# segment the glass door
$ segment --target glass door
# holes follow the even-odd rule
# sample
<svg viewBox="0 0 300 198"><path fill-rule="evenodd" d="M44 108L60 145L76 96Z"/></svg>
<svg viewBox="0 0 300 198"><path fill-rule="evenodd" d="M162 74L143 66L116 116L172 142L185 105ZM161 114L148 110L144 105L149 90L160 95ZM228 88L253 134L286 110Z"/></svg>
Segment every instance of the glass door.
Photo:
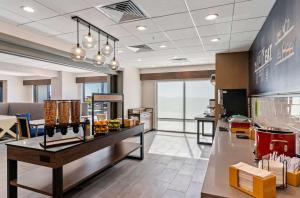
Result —
<svg viewBox="0 0 300 198"><path fill-rule="evenodd" d="M185 81L157 81L157 129L164 131L170 131L183 132L196 133L197 127L194 118L201 115L206 111L209 103L209 99L214 99L214 88L209 80L189 80ZM207 131L212 129L208 128L212 126L206 126Z"/></svg>
<svg viewBox="0 0 300 198"><path fill-rule="evenodd" d="M182 132L184 129L183 121L184 117L184 108L184 103L183 99L184 99L183 95L184 83L183 81L163 81L157 83L157 122L158 130L171 131L175 131Z"/></svg>
<svg viewBox="0 0 300 198"><path fill-rule="evenodd" d="M190 81L186 81L185 84L185 132L189 132L196 133L197 131L197 126L195 121L194 118L201 115L206 111L208 111L209 99L213 99L214 97L214 87L210 82L209 80L192 80ZM212 127L210 123L206 123L205 128L208 131L212 131L211 127Z"/></svg>

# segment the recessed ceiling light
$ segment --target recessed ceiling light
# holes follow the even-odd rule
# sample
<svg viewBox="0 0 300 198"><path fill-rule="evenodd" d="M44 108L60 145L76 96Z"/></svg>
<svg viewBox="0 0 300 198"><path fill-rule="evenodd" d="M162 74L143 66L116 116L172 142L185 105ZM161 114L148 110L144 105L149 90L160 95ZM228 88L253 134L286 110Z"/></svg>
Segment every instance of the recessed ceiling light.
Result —
<svg viewBox="0 0 300 198"><path fill-rule="evenodd" d="M118 53L123 53L123 51L122 50L118 50Z"/></svg>
<svg viewBox="0 0 300 198"><path fill-rule="evenodd" d="M135 28L139 31L144 31L148 28L145 26L138 26Z"/></svg>
<svg viewBox="0 0 300 198"><path fill-rule="evenodd" d="M141 62L143 60L139 58L139 59L136 60L139 62Z"/></svg>
<svg viewBox="0 0 300 198"><path fill-rule="evenodd" d="M166 48L168 46L164 45L161 45L158 47L162 48Z"/></svg>
<svg viewBox="0 0 300 198"><path fill-rule="evenodd" d="M21 9L26 12L33 13L34 11L35 10L31 7L27 6L21 6Z"/></svg>
<svg viewBox="0 0 300 198"><path fill-rule="evenodd" d="M216 42L220 41L220 38L216 38L209 40L212 42Z"/></svg>
<svg viewBox="0 0 300 198"><path fill-rule="evenodd" d="M218 18L219 16L219 14L210 14L206 16L205 19L208 20L214 20Z"/></svg>

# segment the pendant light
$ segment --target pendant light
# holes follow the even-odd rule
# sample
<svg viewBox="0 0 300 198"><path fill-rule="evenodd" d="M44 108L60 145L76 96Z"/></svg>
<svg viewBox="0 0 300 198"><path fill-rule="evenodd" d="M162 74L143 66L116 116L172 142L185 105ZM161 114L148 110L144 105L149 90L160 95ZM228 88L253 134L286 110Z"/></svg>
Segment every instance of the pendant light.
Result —
<svg viewBox="0 0 300 198"><path fill-rule="evenodd" d="M88 34L83 36L83 40L82 41L83 47L87 49L94 48L96 44L96 40L94 38L91 34L90 30L90 26L89 25L89 30Z"/></svg>
<svg viewBox="0 0 300 198"><path fill-rule="evenodd" d="M113 50L112 46L108 43L108 34L107 36L107 41L105 45L103 46L102 50L102 54L106 56L110 56Z"/></svg>
<svg viewBox="0 0 300 198"><path fill-rule="evenodd" d="M72 48L71 51L71 58L75 61L81 61L85 59L86 57L86 51L82 48L80 47L79 42L79 22L77 18L77 45Z"/></svg>
<svg viewBox="0 0 300 198"><path fill-rule="evenodd" d="M114 42L114 56L111 62L110 63L109 67L113 70L118 70L119 66L119 62L116 60L115 55L115 40Z"/></svg>
<svg viewBox="0 0 300 198"><path fill-rule="evenodd" d="M93 59L94 65L99 66L103 65L105 61L105 56L102 55L100 51L100 45L101 47L100 42L100 30L98 33L98 52L94 57L94 61Z"/></svg>

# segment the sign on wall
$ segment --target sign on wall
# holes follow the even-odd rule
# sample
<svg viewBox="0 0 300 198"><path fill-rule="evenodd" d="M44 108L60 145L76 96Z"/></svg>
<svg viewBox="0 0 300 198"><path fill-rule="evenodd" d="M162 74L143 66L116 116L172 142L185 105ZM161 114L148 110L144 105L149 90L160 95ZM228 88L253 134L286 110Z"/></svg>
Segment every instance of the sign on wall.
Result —
<svg viewBox="0 0 300 198"><path fill-rule="evenodd" d="M296 0L286 0L288 1L278 0L253 44L250 50L250 86L251 94L265 94L267 93L271 94L293 92L300 92L300 51L298 38L300 35L300 1Z"/></svg>

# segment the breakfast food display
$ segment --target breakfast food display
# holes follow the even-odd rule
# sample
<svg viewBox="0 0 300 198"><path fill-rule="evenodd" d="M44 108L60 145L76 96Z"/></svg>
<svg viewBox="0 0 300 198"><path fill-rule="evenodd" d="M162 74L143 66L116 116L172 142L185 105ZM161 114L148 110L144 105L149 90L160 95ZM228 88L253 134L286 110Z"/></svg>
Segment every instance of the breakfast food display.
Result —
<svg viewBox="0 0 300 198"><path fill-rule="evenodd" d="M55 100L48 100L44 101L44 112L45 128L47 135L51 137L54 135L54 129L56 125L57 107L57 101Z"/></svg>
<svg viewBox="0 0 300 198"><path fill-rule="evenodd" d="M109 132L108 123L108 121L106 120L101 120L99 121L95 121L94 125L95 129L95 133L98 134L105 134Z"/></svg>
<svg viewBox="0 0 300 198"><path fill-rule="evenodd" d="M70 102L64 101L60 101L58 104L58 121L61 126L61 132L63 135L67 133L67 126L69 122L70 108Z"/></svg>
<svg viewBox="0 0 300 198"><path fill-rule="evenodd" d="M80 116L80 100L72 100L71 103L71 122L73 126L73 130L76 134L77 133L79 132Z"/></svg>

